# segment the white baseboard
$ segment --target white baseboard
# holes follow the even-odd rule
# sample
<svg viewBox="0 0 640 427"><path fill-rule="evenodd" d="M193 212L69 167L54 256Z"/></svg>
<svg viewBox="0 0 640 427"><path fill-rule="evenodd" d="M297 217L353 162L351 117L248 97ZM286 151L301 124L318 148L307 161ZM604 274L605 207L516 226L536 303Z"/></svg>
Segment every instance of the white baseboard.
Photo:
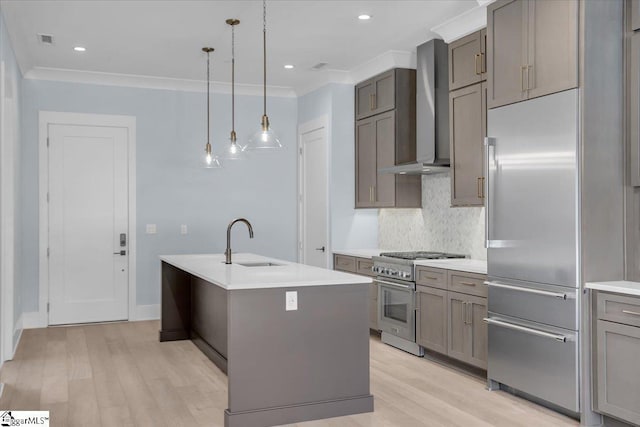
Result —
<svg viewBox="0 0 640 427"><path fill-rule="evenodd" d="M151 320L155 320L160 319L160 304L153 304L149 305L137 305L135 311L135 318L129 319L130 321ZM46 318L42 316L39 312L27 312L22 315L18 322L21 324L21 329L43 328L48 326ZM16 326L16 330L18 330L18 323Z"/></svg>
<svg viewBox="0 0 640 427"><path fill-rule="evenodd" d="M43 328L48 326L45 318L38 312L25 312L22 316L23 323L22 325L23 329Z"/></svg>
<svg viewBox="0 0 640 427"><path fill-rule="evenodd" d="M141 321L144 320L155 320L160 319L160 304L153 304L149 305L136 305L136 318L131 320Z"/></svg>
<svg viewBox="0 0 640 427"><path fill-rule="evenodd" d="M14 332L11 338L13 346L9 360L13 359L21 339L24 326L23 324L24 318L24 314L21 314L14 326ZM17 333L17 338L15 337ZM15 340L15 344L13 344L14 342Z"/></svg>

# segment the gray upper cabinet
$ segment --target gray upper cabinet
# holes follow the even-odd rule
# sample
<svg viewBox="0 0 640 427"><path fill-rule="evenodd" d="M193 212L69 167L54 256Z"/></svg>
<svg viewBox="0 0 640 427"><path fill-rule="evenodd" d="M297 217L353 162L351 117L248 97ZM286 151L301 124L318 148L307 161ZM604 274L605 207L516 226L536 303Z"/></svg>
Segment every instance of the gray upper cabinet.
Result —
<svg viewBox="0 0 640 427"><path fill-rule="evenodd" d="M630 156L630 162L629 166L630 172L630 184L633 186L640 186L640 32L633 34L630 39L629 82L629 128L630 148L629 152Z"/></svg>
<svg viewBox="0 0 640 427"><path fill-rule="evenodd" d="M523 0L499 0L487 7L487 31L488 107L491 108L516 102L526 99L527 95L524 81L525 65L527 60L526 47L526 29L527 3Z"/></svg>
<svg viewBox="0 0 640 427"><path fill-rule="evenodd" d="M449 112L450 122L450 146L452 171L451 188L451 206L482 206L484 202L484 156L483 141L486 134L486 86L483 82L450 92Z"/></svg>
<svg viewBox="0 0 640 427"><path fill-rule="evenodd" d="M394 109L395 107L395 90L396 83L395 74L395 70L391 70L361 83L356 86L356 121L377 114Z"/></svg>
<svg viewBox="0 0 640 427"><path fill-rule="evenodd" d="M630 4L631 22L631 27L632 31L640 30L640 0L631 0Z"/></svg>
<svg viewBox="0 0 640 427"><path fill-rule="evenodd" d="M485 62L484 64L483 36L481 30L448 44L449 52L448 58L449 62L449 89L453 90L477 83L483 80Z"/></svg>
<svg viewBox="0 0 640 427"><path fill-rule="evenodd" d="M488 107L493 108L527 99L541 96L576 87L578 82L578 0L539 1L531 0L498 0L487 7L487 35Z"/></svg>
<svg viewBox="0 0 640 427"><path fill-rule="evenodd" d="M416 291L417 306L418 312L416 326L416 340L418 344L430 350L445 354L447 353L447 291L418 285Z"/></svg>
<svg viewBox="0 0 640 427"><path fill-rule="evenodd" d="M556 0L552 1L528 1L529 42L528 49L528 98L534 98L576 87L578 86L578 2L574 0Z"/></svg>
<svg viewBox="0 0 640 427"><path fill-rule="evenodd" d="M487 77L487 32L486 27L480 31L481 53L481 72L482 70L481 79L482 81L486 81Z"/></svg>
<svg viewBox="0 0 640 427"><path fill-rule="evenodd" d="M356 86L356 116L358 116L361 102L367 98L366 91L373 91L379 95L373 97L370 105L376 108L368 110L369 116L356 121L355 129L356 143L356 187L355 208L364 208L421 207L421 176L409 176L378 173L378 169L390 167L416 160L415 70L405 69L393 69ZM388 111L378 112L384 109Z"/></svg>

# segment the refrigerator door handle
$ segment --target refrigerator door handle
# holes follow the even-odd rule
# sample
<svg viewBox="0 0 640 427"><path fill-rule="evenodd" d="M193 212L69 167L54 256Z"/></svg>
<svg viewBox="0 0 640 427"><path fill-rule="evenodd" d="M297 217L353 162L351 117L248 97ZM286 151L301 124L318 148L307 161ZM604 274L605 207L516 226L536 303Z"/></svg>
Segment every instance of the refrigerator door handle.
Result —
<svg viewBox="0 0 640 427"><path fill-rule="evenodd" d="M567 341L567 337L563 335L555 334L543 331L536 329L526 327L490 318L484 318L484 320L487 324L514 330L546 338L550 338L563 343Z"/></svg>
<svg viewBox="0 0 640 427"><path fill-rule="evenodd" d="M485 284L490 287L494 287L498 288L511 290L528 293L545 296L553 297L565 300L567 299L567 294L563 293L547 291L515 286L503 284L498 283L489 281L484 281Z"/></svg>
<svg viewBox="0 0 640 427"><path fill-rule="evenodd" d="M490 162L492 153L495 154L491 147L495 147L496 139L492 137L487 137L484 139L485 155L484 187L485 205L485 248L491 248L490 229L491 215L490 217L491 202L490 183L491 183L490 174Z"/></svg>

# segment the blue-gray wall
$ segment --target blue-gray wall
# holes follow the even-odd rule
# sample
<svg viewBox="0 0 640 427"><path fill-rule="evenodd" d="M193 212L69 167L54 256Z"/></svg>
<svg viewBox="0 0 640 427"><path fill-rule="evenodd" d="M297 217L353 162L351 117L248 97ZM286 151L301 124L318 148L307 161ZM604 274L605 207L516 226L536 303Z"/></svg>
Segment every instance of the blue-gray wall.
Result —
<svg viewBox="0 0 640 427"><path fill-rule="evenodd" d="M330 196L332 249L378 248L378 209L355 209L355 153L354 130L354 86L349 84L331 83L298 98L298 119L299 125L326 115L329 120L330 170Z"/></svg>
<svg viewBox="0 0 640 427"><path fill-rule="evenodd" d="M269 97L268 104L270 120L287 149L275 153L256 154L245 160L225 163L222 170L207 170L200 167L206 138L205 94L189 92L80 84L24 79L23 86L22 233L24 255L22 259L23 305L25 312L38 311L38 114L39 110L85 113L131 115L137 118L137 305L160 304L159 254L218 253L225 251L226 225L233 218L245 215L253 224L256 238L249 241L246 229L239 227L233 232L233 250L247 251L289 260L296 260L297 219L296 208L297 163L296 149L297 102L295 98ZM236 96L236 128L239 141L246 141L259 125L262 98L253 96ZM227 142L231 125L230 96L225 94L212 94L212 138L214 150L220 153L221 147ZM157 224L157 235L145 235L145 224ZM188 224L189 234L180 236L180 224Z"/></svg>
<svg viewBox="0 0 640 427"><path fill-rule="evenodd" d="M21 274L20 270L22 247L19 231L21 224L22 215L19 202L20 192L20 164L19 160L21 156L20 131L21 87L22 78L7 30L2 12L0 9L0 60L5 64L5 99L0 99L6 109L11 110L6 117L13 122L12 127L14 131L13 135L7 135L5 130L0 129L0 135L3 131L8 138L5 143L13 145L14 160L13 165L14 186L13 190L14 204L14 224L13 261L13 283L9 285L13 287L13 323L14 329L13 342L14 348L21 331L19 321L22 311L21 293L20 289L21 283Z"/></svg>

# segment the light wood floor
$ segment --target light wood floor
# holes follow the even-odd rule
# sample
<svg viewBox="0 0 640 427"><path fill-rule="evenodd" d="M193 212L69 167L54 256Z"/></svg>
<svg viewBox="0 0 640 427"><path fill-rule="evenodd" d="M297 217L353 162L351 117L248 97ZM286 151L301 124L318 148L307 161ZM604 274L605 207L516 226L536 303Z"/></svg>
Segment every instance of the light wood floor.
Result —
<svg viewBox="0 0 640 427"><path fill-rule="evenodd" d="M0 402L0 409L29 410L51 410L51 426L222 426L227 401L226 378L190 341L158 343L159 321L148 321L25 330L14 360L6 362L0 373L5 389ZM375 398L375 413L365 414L297 424L298 427L479 426L577 426L578 422L503 392L487 392L484 381L432 362L412 356L382 344L376 337L371 338L371 388Z"/></svg>

